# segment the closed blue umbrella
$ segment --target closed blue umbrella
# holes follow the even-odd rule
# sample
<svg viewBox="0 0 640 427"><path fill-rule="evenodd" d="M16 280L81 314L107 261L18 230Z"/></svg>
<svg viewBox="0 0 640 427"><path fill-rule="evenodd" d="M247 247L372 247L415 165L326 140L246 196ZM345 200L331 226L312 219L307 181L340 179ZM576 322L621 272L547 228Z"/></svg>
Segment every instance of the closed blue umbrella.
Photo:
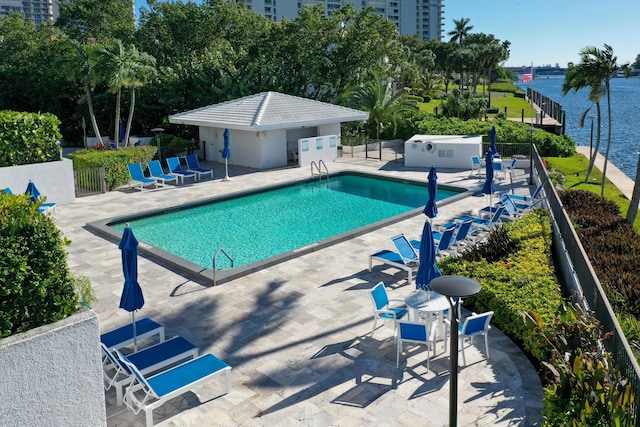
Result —
<svg viewBox="0 0 640 427"><path fill-rule="evenodd" d="M429 221L425 221L420 245L419 258L419 266L416 278L416 289L420 289L430 291L431 289L429 285L432 279L441 276L441 273L436 264L436 252L433 238L431 225Z"/></svg>
<svg viewBox="0 0 640 427"><path fill-rule="evenodd" d="M423 213L428 217L432 219L436 216L438 212L436 200L437 190L437 180L436 167L432 166L428 175L428 191L429 197L425 206Z"/></svg>
<svg viewBox="0 0 640 427"><path fill-rule="evenodd" d="M225 160L225 178L222 180L226 181L230 180L229 176L228 175L228 167L227 162L230 157L231 157L231 153L229 145L230 145L230 134L229 129L225 129L224 134L223 132L224 141L224 145L222 153L222 156Z"/></svg>
<svg viewBox="0 0 640 427"><path fill-rule="evenodd" d="M144 303L144 299L140 285L138 283L137 258L137 252L138 242L128 224L124 231L119 246L121 252L124 277L124 284L119 307L130 312L132 321L134 344L134 350L137 350L136 328L135 319L135 311L143 307Z"/></svg>
<svg viewBox="0 0 640 427"><path fill-rule="evenodd" d="M489 195L489 205L491 209L491 213L493 211L491 199L492 199L491 195L495 192L493 180L494 178L493 160L493 156L490 150L487 154L485 159L486 165L485 164L486 176L486 180L483 186L482 192Z"/></svg>
<svg viewBox="0 0 640 427"><path fill-rule="evenodd" d="M29 181L28 185L26 189L25 194L30 195L29 200L30 198L31 202L35 202L38 198L40 195L40 193L35 185L32 181Z"/></svg>
<svg viewBox="0 0 640 427"><path fill-rule="evenodd" d="M492 128L490 132L490 150L492 153L493 154L497 154L496 141L496 131L495 126L492 126Z"/></svg>

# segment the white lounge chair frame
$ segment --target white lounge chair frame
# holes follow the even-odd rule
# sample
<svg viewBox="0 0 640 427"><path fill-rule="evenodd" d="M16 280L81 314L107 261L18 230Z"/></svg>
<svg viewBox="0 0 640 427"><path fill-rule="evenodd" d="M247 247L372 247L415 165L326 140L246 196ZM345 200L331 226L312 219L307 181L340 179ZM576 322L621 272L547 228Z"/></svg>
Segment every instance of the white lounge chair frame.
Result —
<svg viewBox="0 0 640 427"><path fill-rule="evenodd" d="M153 427L153 410L159 407L168 401L214 379L219 376L224 375L226 380L226 393L230 392L232 386L231 379L231 367L223 361L212 354L206 354L164 371L151 377L147 378L118 350L116 350L117 357L134 373L135 377L131 384L127 387L123 403L137 415L141 410L145 410L147 427ZM164 378L171 378L172 385L160 395L154 389L150 383ZM188 371L190 367L206 365L208 369L204 369L205 374L196 373ZM136 393L142 394L141 399Z"/></svg>
<svg viewBox="0 0 640 427"><path fill-rule="evenodd" d="M199 350L196 346L190 343L183 338L177 336L139 351L131 354L127 357L134 363L138 363L139 370L144 375L158 371L185 359L193 359L198 356ZM112 352L101 342L104 358L103 365L105 390L109 390L111 387L115 387L117 406L123 405L123 389L132 382L133 376ZM168 357L162 358L154 357L154 363L146 366L139 366L138 360L148 360L147 354L160 351Z"/></svg>

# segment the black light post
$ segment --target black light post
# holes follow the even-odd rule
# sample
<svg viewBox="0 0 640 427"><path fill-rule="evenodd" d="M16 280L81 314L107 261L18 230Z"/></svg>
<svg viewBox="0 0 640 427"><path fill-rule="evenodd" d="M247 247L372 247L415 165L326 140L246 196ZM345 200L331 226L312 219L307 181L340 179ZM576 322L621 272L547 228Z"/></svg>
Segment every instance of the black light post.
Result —
<svg viewBox="0 0 640 427"><path fill-rule="evenodd" d="M157 146L158 150L158 156L160 163L162 163L162 159L161 146L160 136L164 131L164 129L159 127L151 130L154 134L156 137Z"/></svg>
<svg viewBox="0 0 640 427"><path fill-rule="evenodd" d="M460 298L468 297L476 294L481 290L481 285L477 282L469 278L458 276L442 276L432 280L430 283L432 290L447 297L450 305L451 313L450 352L450 392L449 415L449 427L457 427L457 403L458 381L458 306ZM452 298L456 298L455 305Z"/></svg>
<svg viewBox="0 0 640 427"><path fill-rule="evenodd" d="M533 134L536 130L536 128L532 127L531 127L526 130L530 132L530 168L529 185L533 185L533 151L534 153L533 146Z"/></svg>

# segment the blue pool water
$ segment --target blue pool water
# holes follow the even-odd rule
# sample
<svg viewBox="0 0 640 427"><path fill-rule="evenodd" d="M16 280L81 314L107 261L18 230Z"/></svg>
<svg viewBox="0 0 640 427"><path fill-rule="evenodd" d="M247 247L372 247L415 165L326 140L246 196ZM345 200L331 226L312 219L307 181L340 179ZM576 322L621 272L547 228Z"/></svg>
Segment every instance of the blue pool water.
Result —
<svg viewBox="0 0 640 427"><path fill-rule="evenodd" d="M406 182L388 180L356 175L337 175L321 182L316 181L293 185L263 192L215 202L201 206L178 210L138 219L127 220L138 240L154 246L205 268L212 268L212 255L219 248L223 248L234 260L234 267L243 266L332 237L423 206L428 198L427 187ZM462 192L439 188L438 193L439 200L453 196ZM219 257L217 264L218 269L231 268L225 257ZM125 225L123 221L111 226L123 231Z"/></svg>

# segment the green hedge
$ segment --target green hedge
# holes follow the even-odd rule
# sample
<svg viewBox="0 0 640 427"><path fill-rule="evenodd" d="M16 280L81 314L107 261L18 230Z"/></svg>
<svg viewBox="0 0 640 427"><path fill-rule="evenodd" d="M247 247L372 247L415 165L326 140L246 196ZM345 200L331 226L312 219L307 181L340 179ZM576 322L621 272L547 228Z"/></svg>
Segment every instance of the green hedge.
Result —
<svg viewBox="0 0 640 427"><path fill-rule="evenodd" d="M47 162L57 160L59 155L56 143L61 137L59 130L60 121L55 115L48 113L40 114L0 110L0 167L18 165Z"/></svg>
<svg viewBox="0 0 640 427"><path fill-rule="evenodd" d="M105 168L105 177L109 190L127 183L130 181L130 177L127 166L128 164L137 163L141 163L144 170L147 162L153 159L157 151L155 146L136 146L114 150L83 150L70 154L69 157L73 162L73 166L75 170L79 170L103 167Z"/></svg>
<svg viewBox="0 0 640 427"><path fill-rule="evenodd" d="M71 275L67 265L67 254L64 247L67 243L50 217L37 212L39 203L32 204L25 195L10 195L0 191L0 245L2 252L0 259L0 338L22 332L66 318L76 311L78 299L74 290L74 279Z"/></svg>
<svg viewBox="0 0 640 427"><path fill-rule="evenodd" d="M437 116L425 112L421 112L410 118L398 118L395 126L388 126L383 129L382 137L386 139L401 138L405 140L416 134L427 135L485 135L485 142L489 141L489 132L495 124L497 142L504 142L527 145L527 152L531 135L527 129L531 127L529 124L503 119L499 119L487 121L469 120L463 120L451 117ZM566 135L557 135L541 130L536 130L533 134L533 141L541 156L565 157L574 155L576 143L572 138Z"/></svg>
<svg viewBox="0 0 640 427"><path fill-rule="evenodd" d="M547 211L537 209L516 222L507 223L491 233L487 241L478 245L456 258L448 257L438 264L443 274L469 277L479 282L482 286L480 293L465 300L465 304L477 312L494 311L493 323L503 332L521 343L525 350L539 360L546 360L548 352L540 335L532 332L523 321L522 312L536 312L545 324L551 324L563 300L560 287L554 272L551 256L551 220Z"/></svg>

